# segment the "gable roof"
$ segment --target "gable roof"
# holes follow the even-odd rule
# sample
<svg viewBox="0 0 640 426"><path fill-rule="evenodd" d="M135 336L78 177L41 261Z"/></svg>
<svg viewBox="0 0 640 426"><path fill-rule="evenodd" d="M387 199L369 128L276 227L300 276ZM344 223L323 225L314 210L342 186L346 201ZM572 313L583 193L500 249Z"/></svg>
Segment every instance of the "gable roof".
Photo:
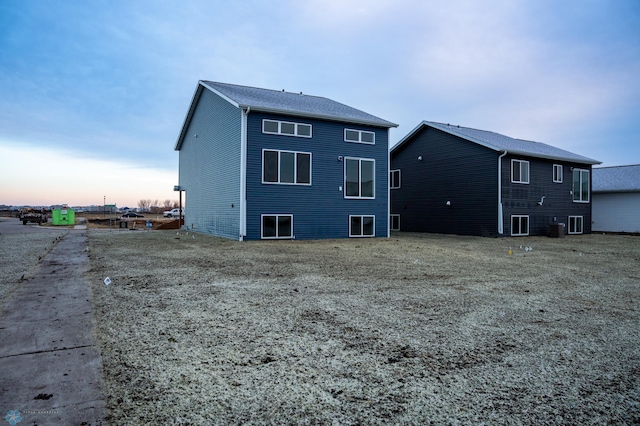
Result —
<svg viewBox="0 0 640 426"><path fill-rule="evenodd" d="M200 81L203 86L225 97L241 109L247 107L258 111L317 118L333 120L388 128L399 126L396 124L327 98L296 93L229 84L209 81Z"/></svg>
<svg viewBox="0 0 640 426"><path fill-rule="evenodd" d="M434 128L464 139L478 144L498 152L502 151L506 151L510 154L520 155L546 159L568 161L586 164L600 164L600 162L580 155L539 142L530 141L512 138L498 133L436 122L423 121L392 148L391 152L393 153L414 136L415 134L426 126Z"/></svg>
<svg viewBox="0 0 640 426"><path fill-rule="evenodd" d="M295 93L216 82L204 80L200 80L197 86L177 140L175 149L180 150L183 139L199 98L203 90L209 90L221 97L236 107L242 109L303 117L322 119L387 128L399 126L398 125L365 112L326 98L299 93Z"/></svg>
<svg viewBox="0 0 640 426"><path fill-rule="evenodd" d="M592 183L592 192L640 192L640 165L628 165L626 166L605 167L592 169L593 176Z"/></svg>

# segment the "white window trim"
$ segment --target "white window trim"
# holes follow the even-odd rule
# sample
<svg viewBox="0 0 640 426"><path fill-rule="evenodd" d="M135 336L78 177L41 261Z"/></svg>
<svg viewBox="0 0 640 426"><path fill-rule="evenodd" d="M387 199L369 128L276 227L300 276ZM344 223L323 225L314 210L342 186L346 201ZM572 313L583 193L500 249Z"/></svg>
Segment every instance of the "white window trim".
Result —
<svg viewBox="0 0 640 426"><path fill-rule="evenodd" d="M282 240L291 239L295 239L293 214L261 214L260 223L261 239L269 240L272 239L278 239ZM265 216L272 216L276 218L276 237L264 237L264 228L263 224L264 224L263 220ZM283 237L278 236L278 219L281 217L291 217L291 236L287 236Z"/></svg>
<svg viewBox="0 0 640 426"><path fill-rule="evenodd" d="M569 216L568 219L568 234L575 234L573 235L579 234L583 234L584 232L584 217L582 216ZM571 229L571 219L576 219L575 223L577 224L577 219L580 219L581 230L579 232Z"/></svg>
<svg viewBox="0 0 640 426"><path fill-rule="evenodd" d="M591 184L589 181L589 187L587 193L587 199L585 200L576 200L575 197L575 192L573 186L573 172L572 174L572 199L574 203L589 203L590 201ZM586 172L589 179L590 181L590 171L587 169L580 169L576 168L572 171L575 172ZM581 181L580 188L582 187L582 179ZM581 178L582 177L582 173L580 173Z"/></svg>
<svg viewBox="0 0 640 426"><path fill-rule="evenodd" d="M313 155L309 152L295 151L272 149L268 149L264 148L266 149L262 149L262 165L261 178L263 184L282 185L290 185L311 186L312 184ZM309 169L309 183L285 182L280 182L280 169L281 165L280 154L284 152L285 153L291 153L295 154L294 165L294 179L297 180L297 154L307 154L310 156ZM264 159L264 155L265 151L278 152L278 182L264 181L264 167L265 163Z"/></svg>
<svg viewBox="0 0 640 426"><path fill-rule="evenodd" d="M360 130L352 129L345 128L343 133L344 139L344 141L354 143L359 143L373 145L375 144L375 132L369 131ZM347 139L347 131L357 132L358 134L358 141ZM367 133L372 135L373 137L373 142L368 142L362 141L362 135L363 133Z"/></svg>
<svg viewBox="0 0 640 426"><path fill-rule="evenodd" d="M400 231L400 214L390 214L390 230L395 231ZM398 218L398 226L397 228L393 228L393 222L392 218L393 218L396 217Z"/></svg>
<svg viewBox="0 0 640 426"><path fill-rule="evenodd" d="M266 134L270 134L286 136L295 137L312 138L313 130L313 126L310 124L285 121L269 119L262 119L262 133ZM278 132L271 132L265 130L265 122L271 122L278 123ZM294 124L294 134L284 133L281 132L281 128L283 123L288 124ZM300 125L309 126L310 130L310 135L300 135L298 129Z"/></svg>
<svg viewBox="0 0 640 426"><path fill-rule="evenodd" d="M512 159L511 162L511 182L514 183L525 184L529 184L530 178L530 166L529 161L523 160ZM526 163L527 165L527 169L528 173L526 181L522 180L522 167L520 167L520 174L519 179L521 180L514 180L513 172L514 168L514 164L515 162L522 163Z"/></svg>
<svg viewBox="0 0 640 426"><path fill-rule="evenodd" d="M553 182L556 183L563 183L563 165L557 164L553 164ZM557 174L559 177L559 179L556 179L556 174L556 170L560 171Z"/></svg>
<svg viewBox="0 0 640 426"><path fill-rule="evenodd" d="M400 169L396 169L394 170L390 170L390 177L389 175L390 183L390 189L400 189L401 187L401 171ZM393 186L393 181L392 177L393 173L397 173L398 178L397 179L397 186Z"/></svg>
<svg viewBox="0 0 640 426"><path fill-rule="evenodd" d="M344 157L343 176L343 195L345 199L375 199L376 191L376 163L375 159L368 158L350 157ZM347 164L347 160L359 160L359 193L362 194L362 166L361 168L362 161L368 161L373 162L373 196L369 197L359 196L346 196L347 186L347 175L346 170Z"/></svg>
<svg viewBox="0 0 640 426"><path fill-rule="evenodd" d="M349 237L352 238L368 238L375 237L375 229L376 231L375 222L375 215L349 215L348 228L349 226ZM373 227L372 225L373 234L371 235L352 235L351 230L351 221L353 217L360 217L361 219L361 233L363 231L364 223L362 219L367 218L372 218L373 220Z"/></svg>
<svg viewBox="0 0 640 426"><path fill-rule="evenodd" d="M530 228L531 224L530 223L530 219L529 215L512 215L510 216L511 226L511 236L528 236L530 232ZM513 220L515 217L520 218L520 219L526 217L527 219L528 226L527 233L514 233L513 224Z"/></svg>

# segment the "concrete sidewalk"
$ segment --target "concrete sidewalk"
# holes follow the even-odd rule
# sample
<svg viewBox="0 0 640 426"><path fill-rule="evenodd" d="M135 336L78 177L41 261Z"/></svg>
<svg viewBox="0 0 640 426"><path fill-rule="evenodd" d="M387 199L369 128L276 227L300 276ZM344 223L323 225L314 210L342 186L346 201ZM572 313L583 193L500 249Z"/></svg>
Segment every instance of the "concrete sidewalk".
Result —
<svg viewBox="0 0 640 426"><path fill-rule="evenodd" d="M0 420L3 424L9 411L19 410L22 424L55 425L107 425L105 418L106 404L100 386L102 374L102 360L92 332L93 304L90 285L85 275L89 265L86 231L73 229L65 235L42 260L34 277L25 281L5 302L0 320Z"/></svg>

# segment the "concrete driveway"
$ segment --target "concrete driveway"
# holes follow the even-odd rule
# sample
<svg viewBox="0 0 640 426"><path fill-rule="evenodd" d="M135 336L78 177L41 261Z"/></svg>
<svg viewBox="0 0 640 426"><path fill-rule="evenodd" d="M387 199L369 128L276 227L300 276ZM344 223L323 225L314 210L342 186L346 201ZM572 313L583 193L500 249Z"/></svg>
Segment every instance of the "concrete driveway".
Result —
<svg viewBox="0 0 640 426"><path fill-rule="evenodd" d="M51 250L39 263L37 272L30 278L21 283L20 287L4 300L0 318L0 417L8 421L10 415L16 420L16 413L24 424L95 425L105 424L105 402L100 386L102 375L102 359L92 333L93 323L93 302L90 284L86 276L89 265L86 230L76 230L24 225L16 219L0 218L0 234L35 232L60 232L62 236Z"/></svg>

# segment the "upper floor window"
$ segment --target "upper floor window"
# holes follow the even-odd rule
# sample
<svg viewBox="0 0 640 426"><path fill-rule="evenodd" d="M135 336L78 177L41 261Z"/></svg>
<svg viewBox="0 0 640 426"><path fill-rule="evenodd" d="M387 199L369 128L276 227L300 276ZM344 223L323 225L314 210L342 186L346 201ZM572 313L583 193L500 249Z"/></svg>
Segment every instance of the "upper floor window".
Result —
<svg viewBox="0 0 640 426"><path fill-rule="evenodd" d="M344 129L344 140L348 142L355 142L360 143L375 144L375 133L370 131L365 131L349 129Z"/></svg>
<svg viewBox="0 0 640 426"><path fill-rule="evenodd" d="M563 167L562 165L554 164L553 167L553 182L556 183L562 183L563 181Z"/></svg>
<svg viewBox="0 0 640 426"><path fill-rule="evenodd" d="M263 174L262 183L269 183L292 184L311 185L311 153L273 150L265 150L263 152Z"/></svg>
<svg viewBox="0 0 640 426"><path fill-rule="evenodd" d="M371 159L349 158L344 158L344 194L345 198L375 198L375 160Z"/></svg>
<svg viewBox="0 0 640 426"><path fill-rule="evenodd" d="M573 169L573 202L589 202L590 187L589 178L589 170L579 169Z"/></svg>
<svg viewBox="0 0 640 426"><path fill-rule="evenodd" d="M262 123L262 129L263 133L284 135L310 138L312 135L312 126L308 124L264 119Z"/></svg>
<svg viewBox="0 0 640 426"><path fill-rule="evenodd" d="M513 159L511 163L511 181L514 183L522 183L529 184L529 162L522 160L517 160Z"/></svg>
<svg viewBox="0 0 640 426"><path fill-rule="evenodd" d="M401 186L401 174L400 170L391 170L390 173L390 189L399 189Z"/></svg>

